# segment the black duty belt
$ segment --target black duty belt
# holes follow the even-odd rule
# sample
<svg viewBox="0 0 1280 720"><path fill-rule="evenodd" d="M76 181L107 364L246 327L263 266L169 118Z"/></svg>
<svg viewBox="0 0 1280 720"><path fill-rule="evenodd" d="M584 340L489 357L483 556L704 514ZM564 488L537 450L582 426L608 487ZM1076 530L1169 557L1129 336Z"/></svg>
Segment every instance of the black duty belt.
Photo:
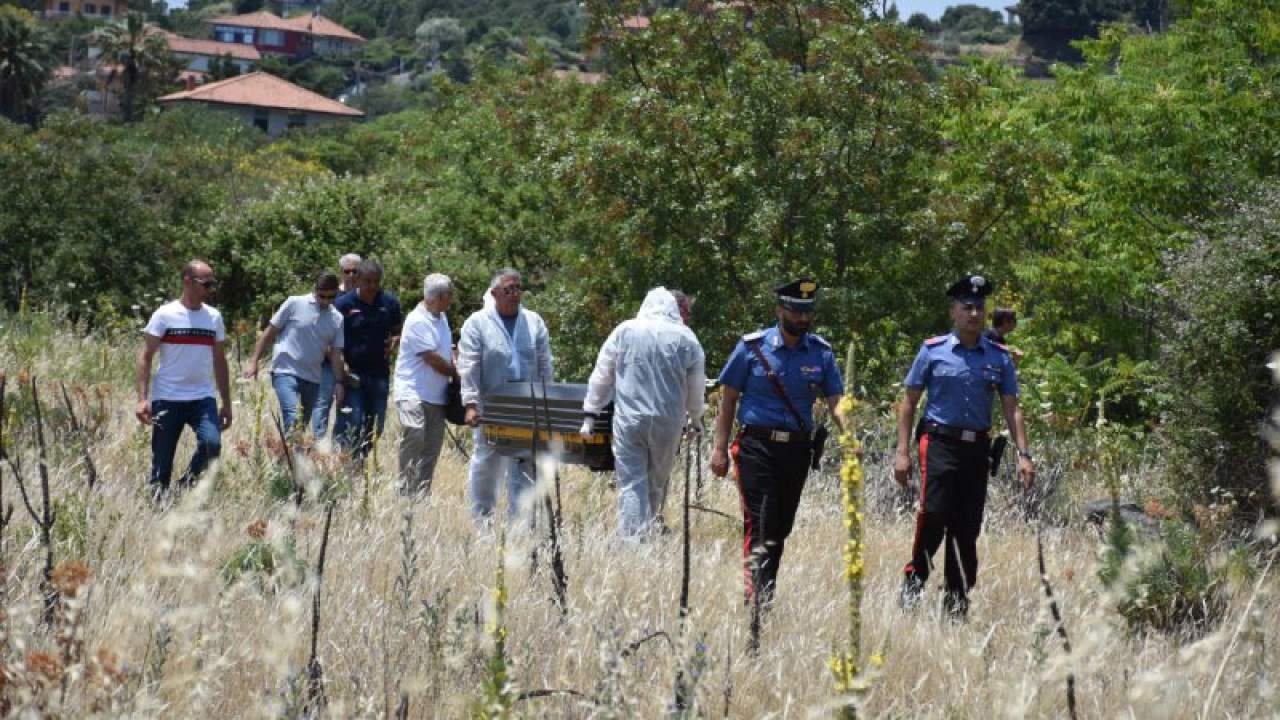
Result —
<svg viewBox="0 0 1280 720"><path fill-rule="evenodd" d="M929 434L945 438L958 440L962 442L984 442L988 440L989 432L985 430L979 431L941 424L928 420L924 425L924 431Z"/></svg>
<svg viewBox="0 0 1280 720"><path fill-rule="evenodd" d="M811 439L810 435L801 431L771 428L747 425L743 427L742 433L755 438L778 443L809 443Z"/></svg>

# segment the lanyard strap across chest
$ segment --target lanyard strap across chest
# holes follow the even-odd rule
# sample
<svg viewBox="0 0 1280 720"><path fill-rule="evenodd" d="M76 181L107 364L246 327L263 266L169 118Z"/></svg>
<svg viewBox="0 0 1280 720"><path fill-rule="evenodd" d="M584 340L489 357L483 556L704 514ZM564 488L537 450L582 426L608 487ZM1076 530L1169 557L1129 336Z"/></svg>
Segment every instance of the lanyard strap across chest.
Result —
<svg viewBox="0 0 1280 720"><path fill-rule="evenodd" d="M789 412L793 415L802 431L808 432L808 425L794 405L777 375L774 371L761 349L759 342L746 343L766 371L766 375L770 381L775 392L784 403Z"/></svg>

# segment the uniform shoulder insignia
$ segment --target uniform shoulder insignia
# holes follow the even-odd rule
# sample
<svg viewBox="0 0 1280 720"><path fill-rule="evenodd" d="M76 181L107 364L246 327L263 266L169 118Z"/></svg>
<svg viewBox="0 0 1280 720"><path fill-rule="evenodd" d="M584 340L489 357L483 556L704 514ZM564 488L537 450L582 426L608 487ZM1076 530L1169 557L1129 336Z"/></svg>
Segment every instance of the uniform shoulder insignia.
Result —
<svg viewBox="0 0 1280 720"><path fill-rule="evenodd" d="M766 332L763 330L745 334L741 338L745 342L752 342L757 341L762 339L765 333Z"/></svg>
<svg viewBox="0 0 1280 720"><path fill-rule="evenodd" d="M830 343L820 336L816 334L812 333L808 333L807 337L812 339L822 346L826 348L830 349L831 347Z"/></svg>
<svg viewBox="0 0 1280 720"><path fill-rule="evenodd" d="M991 338L985 338L988 343L997 349L1003 352L1008 353L1010 352L1008 346L1006 345L990 339Z"/></svg>
<svg viewBox="0 0 1280 720"><path fill-rule="evenodd" d="M946 341L951 335L940 335L928 339L925 341L925 345L932 347L936 346Z"/></svg>

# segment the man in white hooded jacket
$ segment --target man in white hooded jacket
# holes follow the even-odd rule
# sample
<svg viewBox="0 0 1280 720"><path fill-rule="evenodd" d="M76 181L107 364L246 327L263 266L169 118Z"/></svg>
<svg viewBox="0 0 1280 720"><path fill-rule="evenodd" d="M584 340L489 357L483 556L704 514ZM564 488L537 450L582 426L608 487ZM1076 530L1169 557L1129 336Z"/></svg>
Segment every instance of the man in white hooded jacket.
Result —
<svg viewBox="0 0 1280 720"><path fill-rule="evenodd" d="M618 325L600 349L584 401L583 435L593 435L595 418L612 400L614 404L612 427L612 448L615 458L615 478L619 493L619 534L626 538L643 534L663 506L673 465L687 417L694 430L700 430L704 407L705 355L695 335L684 323L674 294L659 286L648 293L636 317Z"/></svg>
<svg viewBox="0 0 1280 720"><path fill-rule="evenodd" d="M546 326L539 314L521 307L521 277L518 271L508 268L496 272L485 297L485 307L471 314L462 326L458 348L457 368L461 381L461 398L466 410L466 422L474 428L474 450L469 468L468 499L473 516L479 520L491 518L496 500L499 479L505 475L507 479L508 520L515 520L523 497L533 487L531 479L520 468L521 463L501 455L485 441L480 424L484 415L483 396L499 389L506 382L551 382L553 378L552 358Z"/></svg>

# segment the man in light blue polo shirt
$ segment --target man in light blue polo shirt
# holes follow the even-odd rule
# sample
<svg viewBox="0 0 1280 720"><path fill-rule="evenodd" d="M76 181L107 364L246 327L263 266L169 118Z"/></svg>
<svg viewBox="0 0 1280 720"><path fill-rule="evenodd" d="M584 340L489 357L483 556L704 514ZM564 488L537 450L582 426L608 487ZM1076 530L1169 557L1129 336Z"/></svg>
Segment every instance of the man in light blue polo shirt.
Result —
<svg viewBox="0 0 1280 720"><path fill-rule="evenodd" d="M920 505L911 558L905 567L900 603L905 610L917 605L931 571L935 552L945 544L943 608L952 619L962 620L967 616L969 591L975 586L978 571L977 540L981 531L987 491L993 400L996 393L1019 453L1019 472L1028 490L1036 474L1018 401L1018 386L1014 364L1006 347L982 336L986 297L994 290L991 283L980 275L968 275L950 286L952 332L923 341L905 381L906 395L900 407L895 478L905 488L911 468L911 435L919 399L927 393L924 417L917 438L921 478Z"/></svg>
<svg viewBox="0 0 1280 720"><path fill-rule="evenodd" d="M290 297L280 306L256 344L244 374L246 378L253 379L257 376L259 359L268 344L273 344L272 384L279 400L284 427L292 429L299 422L310 418L320 386L322 361L327 357L338 381L334 387L335 404L340 407L344 386L349 381L342 354L344 342L342 316L332 305L338 290L338 278L334 273L325 271L317 276L312 294Z"/></svg>

